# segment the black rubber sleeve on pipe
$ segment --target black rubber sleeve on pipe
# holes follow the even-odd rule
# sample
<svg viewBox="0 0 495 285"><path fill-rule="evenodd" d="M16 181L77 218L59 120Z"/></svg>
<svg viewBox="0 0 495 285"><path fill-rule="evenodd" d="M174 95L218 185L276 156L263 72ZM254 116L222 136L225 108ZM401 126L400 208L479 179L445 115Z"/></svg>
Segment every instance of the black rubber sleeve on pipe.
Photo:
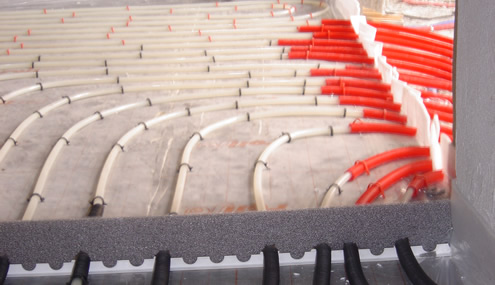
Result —
<svg viewBox="0 0 495 285"><path fill-rule="evenodd" d="M263 250L263 258L264 262L263 273L263 278L262 285L280 285L280 271L279 260L278 249L273 245L267 245Z"/></svg>
<svg viewBox="0 0 495 285"><path fill-rule="evenodd" d="M151 285L168 285L169 283L170 270L171 258L169 251L160 251L155 255L155 260L152 278Z"/></svg>
<svg viewBox="0 0 495 285"><path fill-rule="evenodd" d="M6 279L8 272L10 264L8 257L5 255L0 255L0 285L3 285Z"/></svg>
<svg viewBox="0 0 495 285"><path fill-rule="evenodd" d="M103 215L104 209L104 205L95 203L95 204L92 205L89 212L88 217L102 217Z"/></svg>
<svg viewBox="0 0 495 285"><path fill-rule="evenodd" d="M331 267L331 248L327 244L323 243L316 246L316 262L315 269L313 277L313 285L330 285Z"/></svg>
<svg viewBox="0 0 495 285"><path fill-rule="evenodd" d="M88 276L90 265L91 260L88 254L82 251L80 251L76 257L76 261L75 262L70 280L66 285L70 285L75 279L79 279L81 280L83 285L88 285Z"/></svg>
<svg viewBox="0 0 495 285"><path fill-rule="evenodd" d="M344 257L345 269L347 277L351 285L368 285L368 283L362 269L358 248L355 243L344 243Z"/></svg>
<svg viewBox="0 0 495 285"><path fill-rule="evenodd" d="M400 239L395 242L396 251L401 265L406 274L411 282L415 285L436 285L436 283L429 278L427 274L423 271L421 267L417 261L412 251L408 238L403 238L405 239Z"/></svg>

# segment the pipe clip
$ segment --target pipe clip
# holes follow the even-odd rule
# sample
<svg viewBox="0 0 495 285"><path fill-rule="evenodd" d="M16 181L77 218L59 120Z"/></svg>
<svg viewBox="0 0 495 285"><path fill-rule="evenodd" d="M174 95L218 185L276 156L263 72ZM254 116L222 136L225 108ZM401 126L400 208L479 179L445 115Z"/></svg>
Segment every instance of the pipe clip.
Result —
<svg viewBox="0 0 495 285"><path fill-rule="evenodd" d="M194 132L191 136L190 138L192 138L196 135L198 135L201 141L204 139L201 133L199 132Z"/></svg>
<svg viewBox="0 0 495 285"><path fill-rule="evenodd" d="M336 187L338 191L338 194L341 195L342 191L341 187L339 187L341 186L335 183L334 183L332 184L327 188L327 192L334 187Z"/></svg>
<svg viewBox="0 0 495 285"><path fill-rule="evenodd" d="M179 165L179 166L178 170L179 172L182 167L183 166L187 166L189 170L189 172L191 172L193 168L189 163L184 163L186 162L182 163Z"/></svg>
<svg viewBox="0 0 495 285"><path fill-rule="evenodd" d="M271 170L270 169L268 166L267 162L261 160L257 160L255 163L255 168L256 166L256 165L260 163L264 165L267 170Z"/></svg>
<svg viewBox="0 0 495 285"><path fill-rule="evenodd" d="M282 132L282 135L280 136L287 136L288 138L288 139L287 143L291 143L292 139L291 135L289 134L291 133L286 132Z"/></svg>
<svg viewBox="0 0 495 285"><path fill-rule="evenodd" d="M40 202L44 202L45 200L45 198L38 193L32 193L28 199L27 200L29 203L31 199L35 196L37 196L39 198Z"/></svg>
<svg viewBox="0 0 495 285"><path fill-rule="evenodd" d="M94 205L94 201L97 199L100 199L101 200L103 204L101 205L107 205L107 204L102 196L96 196L90 201L88 202L92 205Z"/></svg>

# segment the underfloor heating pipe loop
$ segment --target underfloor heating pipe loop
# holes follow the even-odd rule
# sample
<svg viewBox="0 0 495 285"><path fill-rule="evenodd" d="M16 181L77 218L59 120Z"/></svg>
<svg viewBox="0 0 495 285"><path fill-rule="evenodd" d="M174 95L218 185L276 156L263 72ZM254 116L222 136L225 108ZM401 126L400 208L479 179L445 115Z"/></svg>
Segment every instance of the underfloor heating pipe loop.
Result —
<svg viewBox="0 0 495 285"><path fill-rule="evenodd" d="M10 262L7 256L5 255L0 255L0 285L3 285L5 281L9 270L10 264Z"/></svg>
<svg viewBox="0 0 495 285"><path fill-rule="evenodd" d="M366 278L362 269L358 248L355 243L344 243L344 262L346 274L349 281L350 285L368 285Z"/></svg>
<svg viewBox="0 0 495 285"><path fill-rule="evenodd" d="M169 283L170 270L171 260L171 256L169 252L170 251L165 251L161 250L156 254L155 259L152 278L151 285L168 285Z"/></svg>
<svg viewBox="0 0 495 285"><path fill-rule="evenodd" d="M384 197L384 193L388 188L402 179L412 175L428 172L432 171L432 161L429 159L426 160L416 161L402 166L392 171L381 178L377 182L370 184L366 191L359 198L356 203L358 205L364 204L368 204L372 202L382 194Z"/></svg>
<svg viewBox="0 0 495 285"><path fill-rule="evenodd" d="M451 81L452 79L452 72L445 71L427 64L418 63L406 61L387 58L387 62L391 65L398 68L421 73L432 76Z"/></svg>
<svg viewBox="0 0 495 285"><path fill-rule="evenodd" d="M316 261L314 273L313 278L313 285L330 285L331 269L331 249L329 245L325 243L321 243L315 247L316 249Z"/></svg>
<svg viewBox="0 0 495 285"><path fill-rule="evenodd" d="M442 55L437 54L412 48L405 47L385 44L382 49L382 54L388 58L400 59L405 60L411 57L422 58L429 61L431 64L435 63L440 63L445 64L443 66L450 66L450 69L447 71L452 71L452 67L453 59L449 57Z"/></svg>
<svg viewBox="0 0 495 285"><path fill-rule="evenodd" d="M88 279L88 275L91 261L89 256L86 252L82 251L81 251L77 254L76 259L73 268L72 275L71 273L70 281L66 284L69 285L87 285L89 284Z"/></svg>
<svg viewBox="0 0 495 285"><path fill-rule="evenodd" d="M449 58L438 58L430 54L425 54L417 53L410 51L386 51L386 47L384 47L384 51L382 51L382 55L383 55L387 58L387 62L401 61L411 63L419 64L427 66L452 74L453 69L452 64L452 60ZM351 50L347 52L353 52Z"/></svg>
<svg viewBox="0 0 495 285"><path fill-rule="evenodd" d="M273 245L267 245L263 250L263 276L262 285L280 285L280 271L279 258L278 249Z"/></svg>
<svg viewBox="0 0 495 285"><path fill-rule="evenodd" d="M442 41L429 37L410 33L401 31L395 31L381 28L377 28L376 36L396 37L394 38L399 39L406 41L414 41L415 43L427 45L434 47L441 48L447 50L453 50L453 43L449 43Z"/></svg>
<svg viewBox="0 0 495 285"><path fill-rule="evenodd" d="M413 285L437 285L423 270L416 259L412 251L408 238L404 238L396 241L395 244L397 254L401 265L406 274Z"/></svg>
<svg viewBox="0 0 495 285"><path fill-rule="evenodd" d="M429 91L424 90L422 91L421 92L421 97L424 99L439 99L447 101L453 104L453 97L451 94L447 94L437 93Z"/></svg>
<svg viewBox="0 0 495 285"><path fill-rule="evenodd" d="M385 44L390 44L399 46L407 48L411 48L429 52L451 58L453 57L453 50L441 47L434 46L422 43L395 37L396 36L392 36L377 34L375 38L376 41L381 42Z"/></svg>

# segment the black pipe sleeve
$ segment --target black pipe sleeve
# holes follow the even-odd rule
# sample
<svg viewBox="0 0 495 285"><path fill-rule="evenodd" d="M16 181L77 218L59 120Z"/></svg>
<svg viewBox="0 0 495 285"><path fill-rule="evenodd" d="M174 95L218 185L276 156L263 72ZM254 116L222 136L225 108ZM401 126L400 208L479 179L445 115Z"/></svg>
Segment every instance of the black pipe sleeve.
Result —
<svg viewBox="0 0 495 285"><path fill-rule="evenodd" d="M330 285L331 267L331 248L327 244L323 243L316 246L316 262L315 269L313 277L313 285Z"/></svg>
<svg viewBox="0 0 495 285"><path fill-rule="evenodd" d="M263 252L264 265L263 272L263 280L262 285L280 285L280 273L279 260L278 249L274 245L270 245L264 247Z"/></svg>
<svg viewBox="0 0 495 285"><path fill-rule="evenodd" d="M406 274L411 282L415 285L436 285L436 283L430 279L426 273L423 270L417 261L412 251L408 238L403 238L405 239L400 239L395 242L396 251L401 265Z"/></svg>
<svg viewBox="0 0 495 285"><path fill-rule="evenodd" d="M8 272L10 264L8 257L5 255L0 255L0 285L3 285L6 279Z"/></svg>
<svg viewBox="0 0 495 285"><path fill-rule="evenodd" d="M89 217L102 217L103 215L104 209L104 205L100 204L93 204L90 209L88 216Z"/></svg>
<svg viewBox="0 0 495 285"><path fill-rule="evenodd" d="M83 285L88 285L88 276L90 265L91 260L88 254L82 251L80 251L76 257L76 261L75 262L70 280L67 284L70 285L74 279L79 279L81 280Z"/></svg>
<svg viewBox="0 0 495 285"><path fill-rule="evenodd" d="M155 255L155 260L152 278L151 285L168 285L169 283L170 270L171 258L169 251L160 251Z"/></svg>
<svg viewBox="0 0 495 285"><path fill-rule="evenodd" d="M347 277L351 285L368 285L368 283L362 269L358 248L355 243L344 243L344 255L345 269Z"/></svg>

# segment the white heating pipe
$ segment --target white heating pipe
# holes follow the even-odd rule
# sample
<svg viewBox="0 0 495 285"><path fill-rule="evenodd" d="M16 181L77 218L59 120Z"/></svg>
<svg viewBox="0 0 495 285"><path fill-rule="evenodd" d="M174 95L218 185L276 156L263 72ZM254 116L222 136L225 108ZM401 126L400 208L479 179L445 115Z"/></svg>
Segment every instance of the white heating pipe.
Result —
<svg viewBox="0 0 495 285"><path fill-rule="evenodd" d="M136 73L126 73L128 76L113 76L111 75L125 73L123 69L115 68L109 69L109 76L100 78L91 78L55 81L51 82L41 83L15 90L0 97L0 101L4 103L17 97L28 94L34 91L38 91L51 88L84 85L88 85L110 83L130 83L167 81L188 80L208 80L225 79L248 78L285 77L309 77L311 68L344 68L344 64L323 64L319 65L315 64L261 64L224 65L183 67L175 69L178 72L201 72L199 73L178 74L169 68L154 68L139 70L141 69L132 69ZM38 72L38 77L46 75L57 75L48 71L48 73ZM139 76L139 71L150 74L161 74L157 75ZM206 73L203 71L210 71Z"/></svg>
<svg viewBox="0 0 495 285"><path fill-rule="evenodd" d="M170 212L173 213L178 213L179 211L182 199L187 173L190 169L190 159L191 153L194 147L200 140L205 138L210 133L222 128L236 123L267 118L301 116L342 116L345 108L322 108L312 107L314 108L298 109L292 109L268 111L264 112L248 113L245 115L238 116L223 120L208 126L197 132L195 132L187 144L183 152L180 166L179 167L179 172Z"/></svg>
<svg viewBox="0 0 495 285"><path fill-rule="evenodd" d="M266 211L266 206L263 194L262 181L263 167L268 167L268 158L275 150L286 143L290 143L295 140L312 137L321 136L333 136L336 134L343 134L350 133L350 128L346 125L342 126L319 128L315 128L297 131L289 133L284 133L277 139L270 143L260 155L256 162L253 177L253 192L257 211ZM353 117L362 117L362 112L353 109L351 114L348 110L346 115Z"/></svg>
<svg viewBox="0 0 495 285"><path fill-rule="evenodd" d="M214 89L206 92L207 96L214 97L220 94L226 94L223 96L246 96L260 94L311 95L316 95L320 94L320 88L311 86L305 88L303 80L300 87L280 87L281 84L293 84L289 82L298 82L292 78L287 80L271 81L266 81L262 80L258 81L246 80L230 82L226 81L222 82L206 82L202 84L197 82L193 84L188 81L178 82L172 82L168 84L133 85L125 86L123 85L76 94L71 96L67 96L36 111L26 119L17 127L4 144L0 150L0 164L12 147L17 144L21 135L28 126L38 119L42 118L55 109L64 105L72 103L81 100L105 95L122 94L130 92L162 91L167 90L194 89Z"/></svg>
<svg viewBox="0 0 495 285"><path fill-rule="evenodd" d="M339 177L338 177L336 181L331 185L325 194L325 195L320 205L320 207L325 208L330 207L331 203L335 197L339 195L342 188L352 177L351 173L347 172L346 172Z"/></svg>

